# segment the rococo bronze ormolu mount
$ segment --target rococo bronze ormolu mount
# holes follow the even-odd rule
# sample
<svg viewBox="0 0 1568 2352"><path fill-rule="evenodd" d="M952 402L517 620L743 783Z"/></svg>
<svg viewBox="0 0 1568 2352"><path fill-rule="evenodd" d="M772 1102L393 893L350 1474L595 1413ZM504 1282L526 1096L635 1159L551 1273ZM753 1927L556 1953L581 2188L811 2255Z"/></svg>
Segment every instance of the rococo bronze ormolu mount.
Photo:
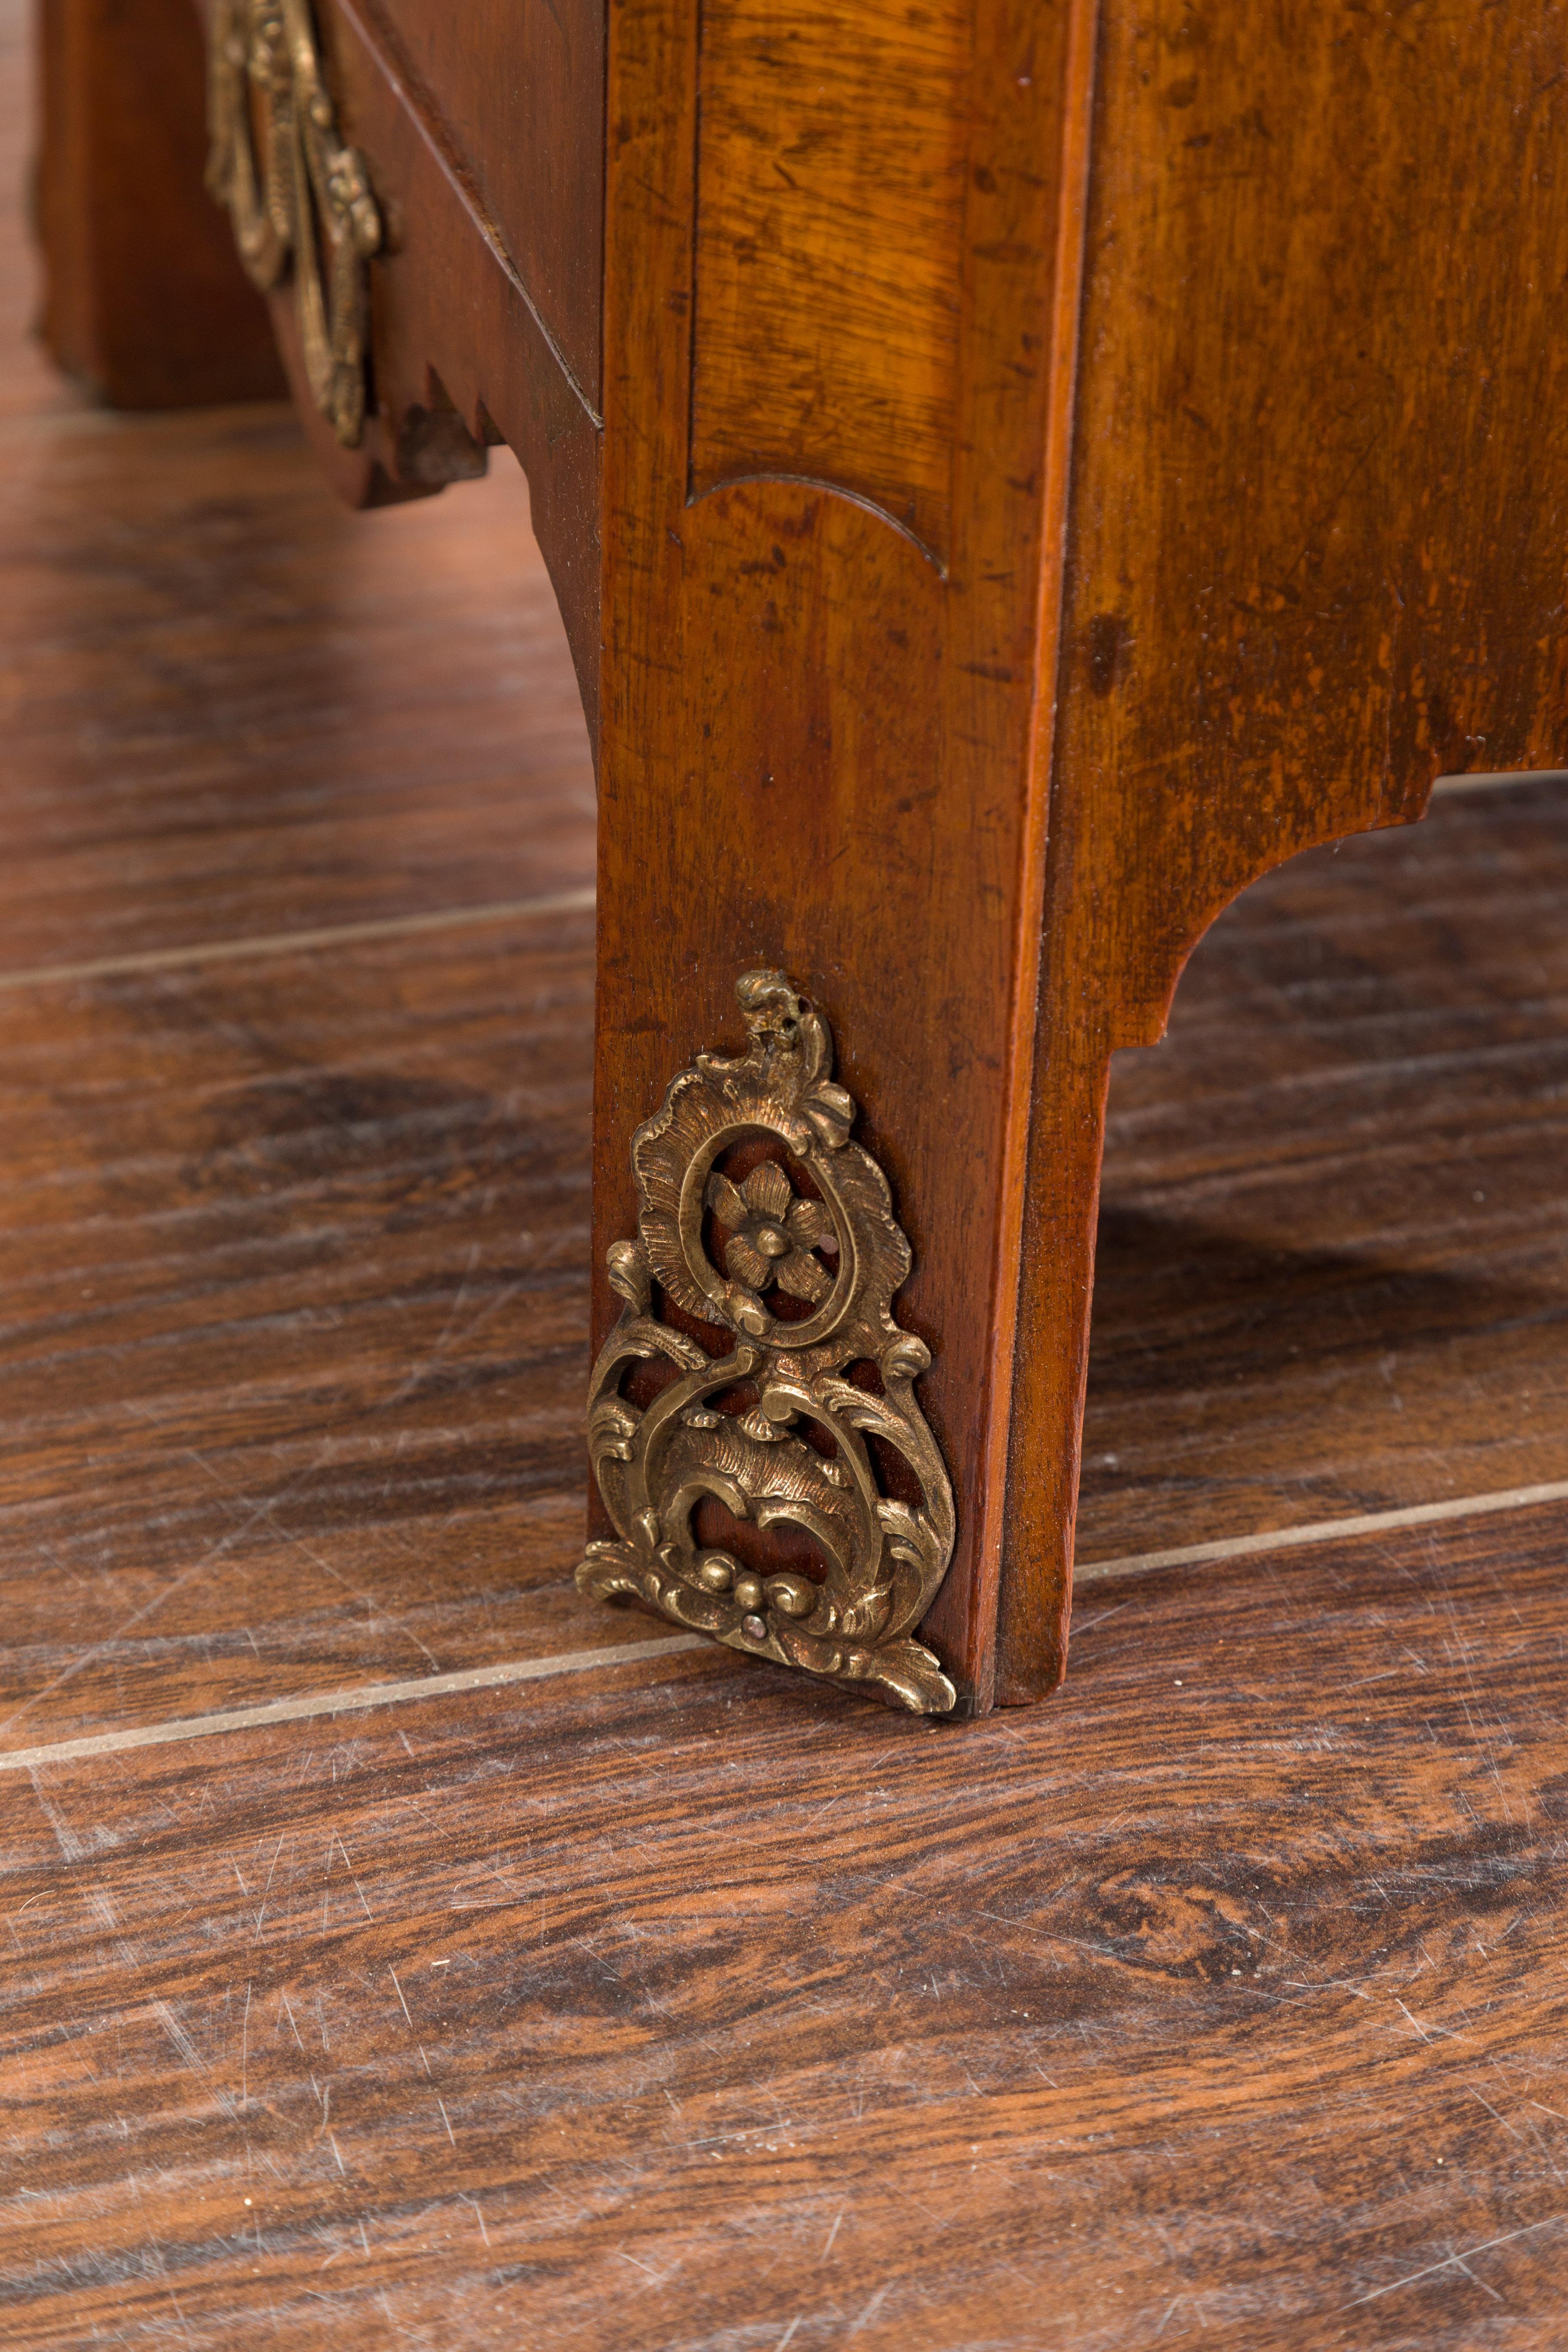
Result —
<svg viewBox="0 0 1568 2352"><path fill-rule="evenodd" d="M895 1323L890 1303L912 1262L880 1167L849 1135L857 1107L832 1077L831 1041L824 1020L779 971L757 971L736 986L751 1042L742 1056L700 1054L632 1139L639 1235L609 1250L610 1280L626 1305L591 1376L588 1424L593 1469L620 1539L590 1544L577 1582L596 1597L630 1596L739 1650L879 1692L913 1711L950 1712L956 1692L933 1653L912 1636L943 1578L953 1548L953 1507L945 1467L911 1385L931 1360L925 1344ZM807 1537L821 1575L793 1565L761 1570L697 1536L697 1514L709 1498L742 1524ZM733 1339L717 1356L658 1313L659 1299ZM886 1448L907 1468L908 1498L886 1492L876 1455ZM623 1391L649 1365L664 1371L664 1384L640 1405ZM736 1181L720 1163L760 1141L765 1152Z"/></svg>
<svg viewBox="0 0 1568 2352"><path fill-rule="evenodd" d="M360 444L366 409L367 263L382 244L382 224L363 155L341 139L322 69L309 0L218 0L212 26L209 69L209 190L230 212L241 259L255 286L268 293L292 278L301 345L312 397L343 447ZM252 97L260 118L260 159L252 118Z"/></svg>

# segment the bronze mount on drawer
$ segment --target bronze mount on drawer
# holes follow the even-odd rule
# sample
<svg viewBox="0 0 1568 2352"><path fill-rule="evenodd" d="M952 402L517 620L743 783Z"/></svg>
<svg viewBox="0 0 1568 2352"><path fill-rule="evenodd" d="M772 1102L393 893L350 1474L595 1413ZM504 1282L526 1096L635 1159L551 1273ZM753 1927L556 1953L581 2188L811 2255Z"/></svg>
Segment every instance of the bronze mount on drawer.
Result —
<svg viewBox="0 0 1568 2352"><path fill-rule="evenodd" d="M339 138L308 0L217 0L210 46L208 187L229 210L244 267L258 288L270 294L292 277L301 342L312 395L342 446L358 446L366 413L367 263L382 244L382 226L363 156ZM253 91L261 126L259 163L251 107Z"/></svg>

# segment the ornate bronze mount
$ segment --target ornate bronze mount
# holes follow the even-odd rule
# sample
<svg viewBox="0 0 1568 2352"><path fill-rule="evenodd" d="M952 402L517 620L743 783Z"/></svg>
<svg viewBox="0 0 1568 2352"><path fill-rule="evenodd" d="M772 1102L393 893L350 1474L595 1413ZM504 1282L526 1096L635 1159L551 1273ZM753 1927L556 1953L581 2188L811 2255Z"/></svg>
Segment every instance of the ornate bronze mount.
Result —
<svg viewBox="0 0 1568 2352"><path fill-rule="evenodd" d="M217 0L211 31L208 187L230 212L242 260L254 283L263 291L276 290L292 272L301 343L312 395L343 446L359 446L365 415L366 263L382 243L382 225L362 155L341 142L322 75L309 0ZM254 90L265 163L258 173L252 117Z"/></svg>
<svg viewBox="0 0 1568 2352"><path fill-rule="evenodd" d="M629 1594L739 1650L884 1693L913 1711L948 1712L957 1695L932 1652L912 1638L947 1570L954 1533L952 1498L942 1457L911 1388L931 1360L924 1343L894 1322L890 1303L912 1262L881 1169L849 1135L856 1105L833 1078L826 1024L779 971L748 972L736 988L752 1041L742 1057L700 1054L632 1139L639 1235L609 1250L609 1278L626 1306L592 1373L587 1431L595 1475L621 1540L591 1544L576 1580L599 1599ZM760 1530L790 1527L809 1539L820 1574L801 1568L759 1569L696 1539L693 1517L707 1497ZM718 1356L658 1314L655 1287L683 1316L733 1337ZM737 1182L717 1164L731 1152L754 1161ZM886 1493L878 1457L899 1486L903 1495Z"/></svg>

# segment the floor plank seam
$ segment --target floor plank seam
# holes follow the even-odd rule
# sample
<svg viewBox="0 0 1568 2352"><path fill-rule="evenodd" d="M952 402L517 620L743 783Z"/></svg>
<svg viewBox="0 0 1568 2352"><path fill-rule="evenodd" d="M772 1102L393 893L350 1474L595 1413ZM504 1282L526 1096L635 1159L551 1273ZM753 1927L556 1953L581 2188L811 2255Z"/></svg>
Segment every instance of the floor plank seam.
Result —
<svg viewBox="0 0 1568 2352"><path fill-rule="evenodd" d="M1492 1514L1568 1500L1568 1481L1557 1481L1294 1526L1153 1552L1079 1563L1075 1570L1074 1585L1119 1576L1245 1557L1283 1549L1310 1547L1363 1535Z"/></svg>
<svg viewBox="0 0 1568 2352"><path fill-rule="evenodd" d="M694 1633L437 1674L404 1681L336 1689L194 1717L97 1733L0 1753L0 1771L28 1771L46 1765L262 1727L269 1725L389 1706L418 1700L656 1660L681 1653L715 1646L704 1636Z"/></svg>
<svg viewBox="0 0 1568 2352"><path fill-rule="evenodd" d="M424 911L352 923L132 952L68 964L41 965L10 972L0 971L0 992L142 973L161 970L276 957L466 928L469 929L594 910L596 893L592 885L515 900Z"/></svg>
<svg viewBox="0 0 1568 2352"><path fill-rule="evenodd" d="M0 1750L0 1772L30 1770L42 1766L262 1727L268 1725L405 1704L447 1695L659 1659L715 1645L703 1634L684 1634L630 1644L566 1653L403 1680L296 1696L254 1706L88 1735L20 1749ZM1075 1573L1075 1584L1246 1557L1568 1500L1567 1480L1280 1528L1256 1535L1082 1564Z"/></svg>

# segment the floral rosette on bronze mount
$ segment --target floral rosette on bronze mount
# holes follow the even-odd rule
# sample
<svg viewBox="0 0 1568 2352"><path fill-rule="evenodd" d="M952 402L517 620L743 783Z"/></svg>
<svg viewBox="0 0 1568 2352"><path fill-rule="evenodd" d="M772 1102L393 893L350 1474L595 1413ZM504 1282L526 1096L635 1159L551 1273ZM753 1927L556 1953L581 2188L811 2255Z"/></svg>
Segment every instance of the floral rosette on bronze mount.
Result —
<svg viewBox="0 0 1568 2352"><path fill-rule="evenodd" d="M947 1570L955 1530L951 1490L940 1452L912 1392L931 1360L925 1344L894 1322L890 1303L912 1263L881 1169L850 1136L856 1105L832 1079L832 1047L825 1022L779 971L752 971L736 987L751 1041L743 1056L699 1055L633 1139L639 1235L608 1252L609 1278L626 1306L592 1373L587 1426L593 1469L620 1540L591 1543L576 1580L597 1598L632 1597L741 1651L879 1692L913 1711L948 1712L957 1695L932 1652L913 1636ZM749 1566L731 1551L699 1542L694 1521L709 1497L745 1527L795 1533L791 1566ZM731 1335L728 1352L716 1355L658 1313L661 1299L706 1328ZM744 1173L726 1174L721 1160L762 1152Z"/></svg>

